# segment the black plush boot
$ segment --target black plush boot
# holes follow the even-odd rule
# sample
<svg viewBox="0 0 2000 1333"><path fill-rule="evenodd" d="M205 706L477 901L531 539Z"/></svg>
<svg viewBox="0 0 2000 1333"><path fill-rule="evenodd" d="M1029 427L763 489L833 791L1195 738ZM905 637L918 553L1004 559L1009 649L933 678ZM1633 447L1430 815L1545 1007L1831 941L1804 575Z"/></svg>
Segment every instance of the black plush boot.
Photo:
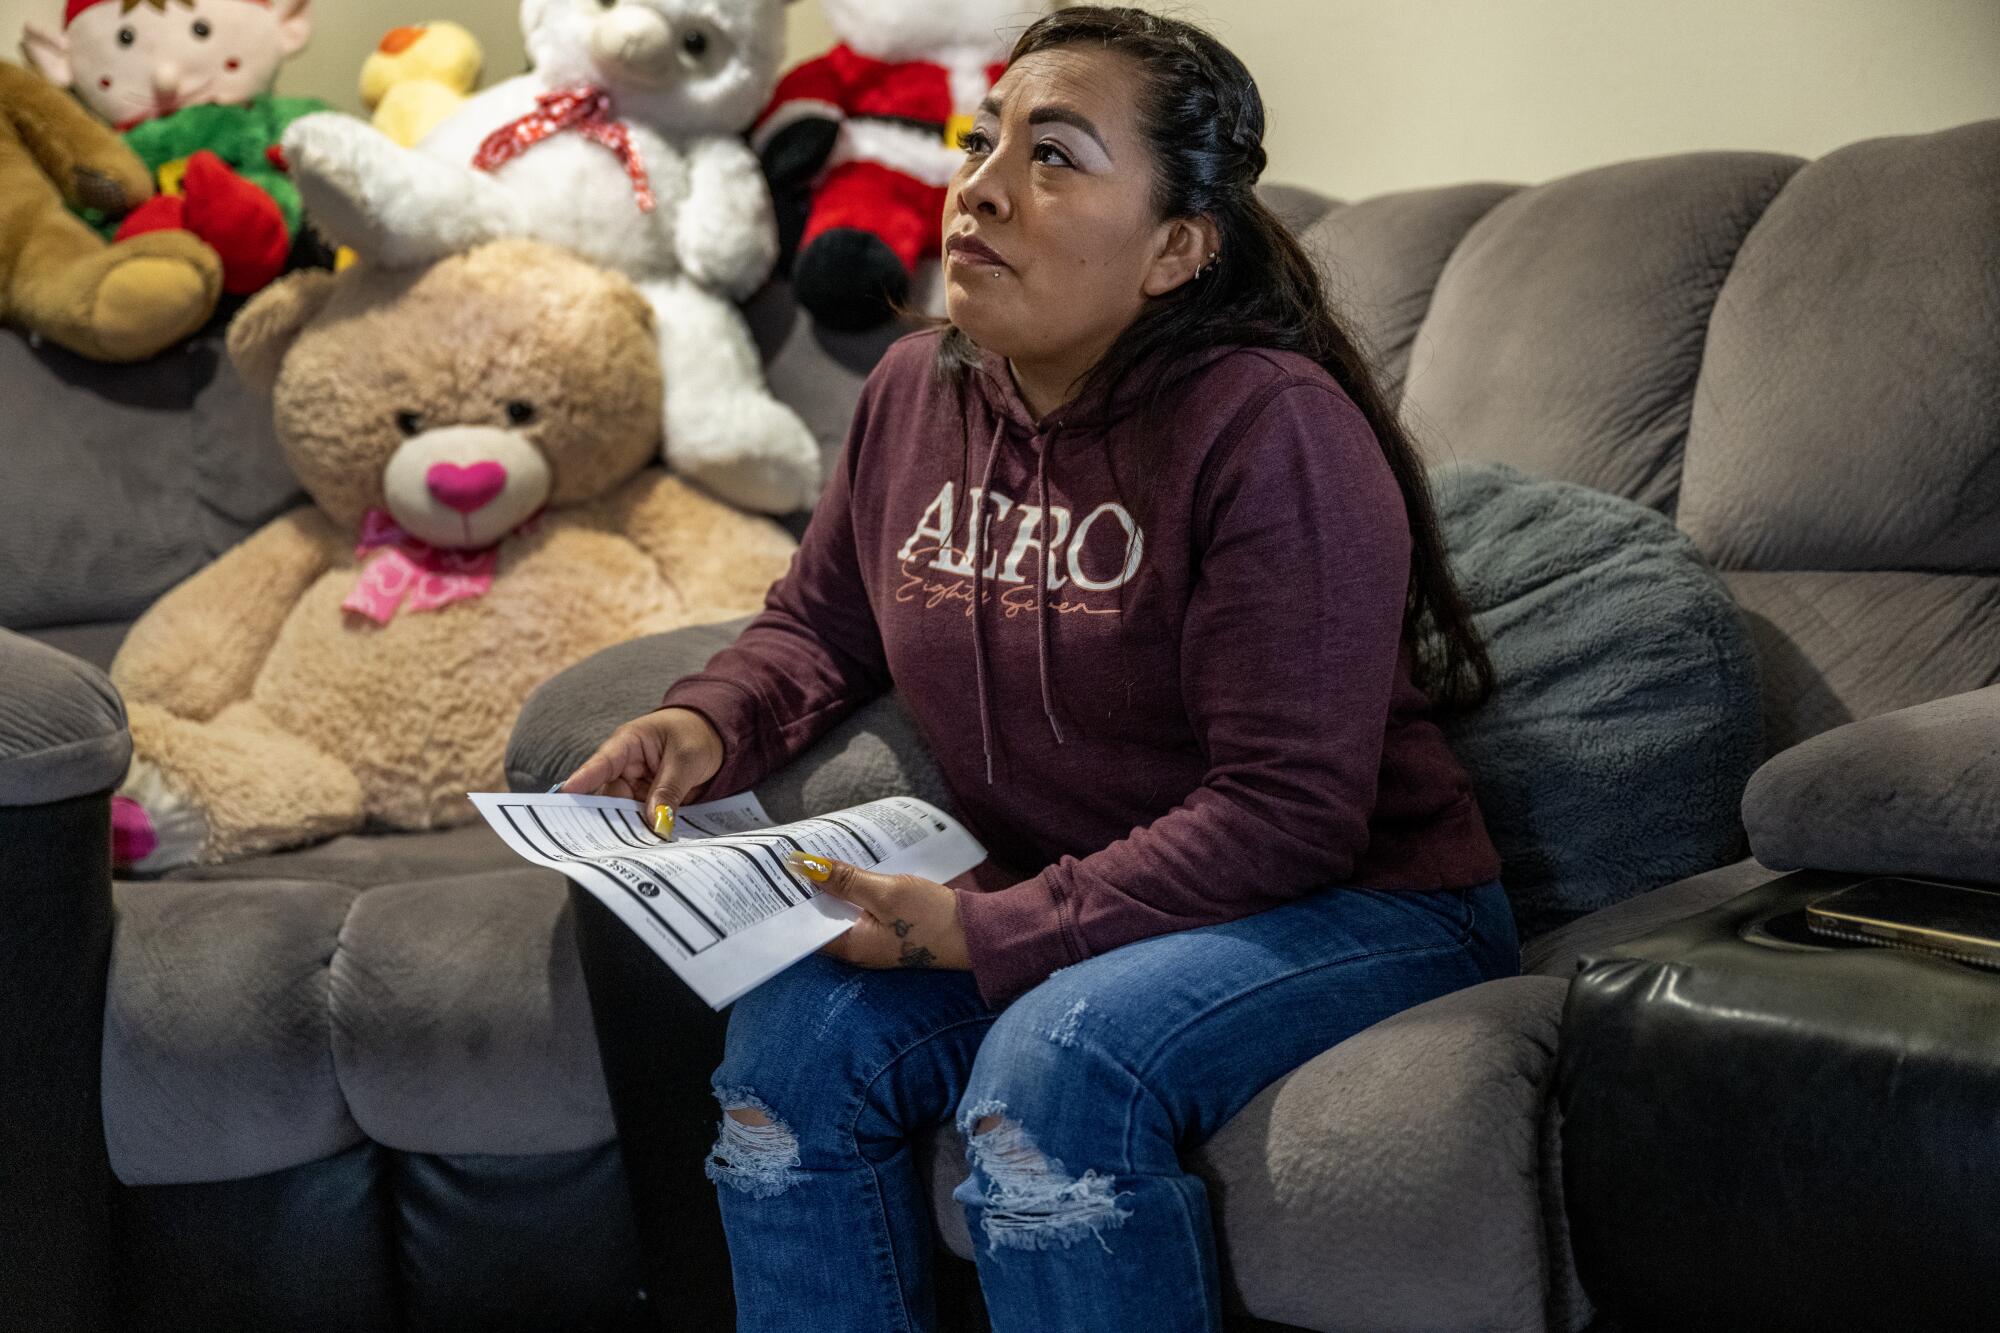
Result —
<svg viewBox="0 0 2000 1333"><path fill-rule="evenodd" d="M792 275L797 299L820 323L831 329L850 332L875 328L892 317L894 305L908 299L910 275L886 244L873 234L854 228L833 228L821 234L798 255Z"/></svg>

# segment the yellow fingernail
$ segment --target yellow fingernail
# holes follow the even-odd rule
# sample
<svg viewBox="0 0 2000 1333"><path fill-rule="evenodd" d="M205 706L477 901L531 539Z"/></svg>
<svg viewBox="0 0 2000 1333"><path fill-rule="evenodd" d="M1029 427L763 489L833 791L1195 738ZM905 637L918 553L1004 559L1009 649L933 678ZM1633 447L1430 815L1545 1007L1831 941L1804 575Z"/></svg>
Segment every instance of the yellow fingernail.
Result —
<svg viewBox="0 0 2000 1333"><path fill-rule="evenodd" d="M671 839L675 818L673 807L663 803L656 807L653 822L653 831L662 839Z"/></svg>
<svg viewBox="0 0 2000 1333"><path fill-rule="evenodd" d="M829 881L832 871L832 865L824 860L806 853L794 850L787 853L787 860L790 866L809 879L817 883Z"/></svg>

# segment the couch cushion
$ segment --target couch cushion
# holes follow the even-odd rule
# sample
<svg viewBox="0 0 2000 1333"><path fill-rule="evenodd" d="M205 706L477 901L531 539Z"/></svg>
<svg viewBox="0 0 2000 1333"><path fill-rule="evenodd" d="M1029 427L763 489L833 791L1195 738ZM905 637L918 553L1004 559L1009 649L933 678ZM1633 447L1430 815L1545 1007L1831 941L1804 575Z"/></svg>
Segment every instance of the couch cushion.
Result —
<svg viewBox="0 0 2000 1333"><path fill-rule="evenodd" d="M1302 234L1301 241L1320 264L1337 313L1366 346L1390 403L1399 401L1408 370L1412 344L1429 309L1439 274L1470 228L1493 207L1522 187L1499 183L1474 183L1386 194L1351 204L1334 206Z"/></svg>
<svg viewBox="0 0 2000 1333"><path fill-rule="evenodd" d="M1439 469L1433 475L1439 517L1455 573L1497 670L1498 691L1482 709L1442 722L1452 747L1471 773L1524 939L1622 899L1740 856L1738 801L1759 756L1759 700L1754 650L1726 588L1669 520L1641 505L1570 483L1536 479L1508 465L1489 463Z"/></svg>
<svg viewBox="0 0 2000 1333"><path fill-rule="evenodd" d="M523 864L506 872L423 879L375 888L354 900L329 969L333 1064L350 1112L365 1134L383 1145L415 1152L533 1154L580 1150L608 1142L615 1134L579 960L566 880L553 871Z"/></svg>
<svg viewBox="0 0 2000 1333"><path fill-rule="evenodd" d="M118 918L109 978L103 1061L105 1122L113 1169L128 1184L172 1184L248 1177L313 1161L368 1139L416 1151L461 1154L533 1154L588 1149L611 1141L612 1127L562 876L525 864L481 823L443 832L346 836L308 849L114 885Z"/></svg>
<svg viewBox="0 0 2000 1333"><path fill-rule="evenodd" d="M133 366L99 364L0 330L0 400L7 413L0 439L0 569L0 625L15 628L134 618L161 593L298 500L298 489L276 446L267 407L227 366L219 328Z"/></svg>
<svg viewBox="0 0 2000 1333"><path fill-rule="evenodd" d="M1846 570L1899 568L1973 572L2000 570L2000 441L1995 432L2000 412L2000 298L2000 118L1931 134L1870 140L1831 152L1795 174L1744 241L1714 315L1688 442L1681 524L1716 564L1726 568Z"/></svg>
<svg viewBox="0 0 2000 1333"><path fill-rule="evenodd" d="M0 739L0 806L40 805L112 789L122 779L132 749L122 700L102 671L74 657L20 635L0 630Z"/></svg>
<svg viewBox="0 0 2000 1333"><path fill-rule="evenodd" d="M1742 802L1745 825L1758 859L1769 866L1868 874L1908 875L2000 883L2000 685L1929 702L1827 731L1774 757L1753 775Z"/></svg>
<svg viewBox="0 0 2000 1333"><path fill-rule="evenodd" d="M111 1169L127 1185L155 1185L249 1177L315 1160L360 1144L362 1135L347 1108L334 1064L328 969L356 891L301 879L229 882L123 882L113 885L117 916L106 1005L101 1087Z"/></svg>
<svg viewBox="0 0 2000 1333"><path fill-rule="evenodd" d="M1774 755L1831 727L2000 682L2000 576L1887 571L1723 571L1722 578L1737 600L1757 648L1763 680L1766 755Z"/></svg>
<svg viewBox="0 0 2000 1333"><path fill-rule="evenodd" d="M1742 238L1800 161L1762 153L1708 152L1631 161L1582 172L1512 194L1480 217L1446 263L1416 342L1403 404L1433 461L1500 460L1541 475L1579 482L1672 514L1678 493L1681 455L1709 314Z"/></svg>

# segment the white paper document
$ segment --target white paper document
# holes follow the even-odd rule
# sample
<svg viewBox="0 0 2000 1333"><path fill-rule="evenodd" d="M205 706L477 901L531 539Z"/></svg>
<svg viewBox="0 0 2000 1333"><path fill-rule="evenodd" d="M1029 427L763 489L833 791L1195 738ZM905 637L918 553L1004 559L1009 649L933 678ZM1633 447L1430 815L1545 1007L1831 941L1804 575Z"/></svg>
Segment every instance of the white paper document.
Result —
<svg viewBox="0 0 2000 1333"><path fill-rule="evenodd" d="M985 850L953 817L919 798L895 796L783 825L774 825L753 792L675 809L675 839L662 841L647 825L637 800L595 796L474 792L468 795L487 821L515 851L533 863L559 870L607 905L716 1010L845 931L860 912L788 869L783 855L794 848L891 874L911 874L943 882L985 860Z"/></svg>

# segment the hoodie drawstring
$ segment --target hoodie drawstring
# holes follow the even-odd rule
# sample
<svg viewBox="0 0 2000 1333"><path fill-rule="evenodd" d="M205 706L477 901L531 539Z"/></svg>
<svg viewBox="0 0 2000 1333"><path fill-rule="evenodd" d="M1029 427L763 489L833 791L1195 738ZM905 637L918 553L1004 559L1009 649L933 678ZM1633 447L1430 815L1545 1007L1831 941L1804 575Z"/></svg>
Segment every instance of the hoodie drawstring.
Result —
<svg viewBox="0 0 2000 1333"><path fill-rule="evenodd" d="M1043 709L1057 745L1065 744L1054 710L1050 680L1048 618L1047 606L1051 555L1047 539L1047 523L1049 516L1047 481L1048 458L1054 447L1054 433L1045 441L1038 460L1037 480L1038 514L1038 538L1042 559L1041 585L1038 591L1038 647Z"/></svg>
<svg viewBox="0 0 2000 1333"><path fill-rule="evenodd" d="M996 422L974 512L972 552L974 575L973 604L975 663L987 781L993 783L992 721L983 626L983 574L987 509L987 497L1005 425L1004 419ZM1038 456L1037 477L1038 520L1037 533L1041 550L1041 585L1037 592L1038 655L1041 693L1045 719L1058 746L1066 743L1054 709L1049 663L1048 598L1051 561L1047 532L1049 515L1047 477L1048 457L1054 446L1054 434L1045 440Z"/></svg>
<svg viewBox="0 0 2000 1333"><path fill-rule="evenodd" d="M986 670L982 607L983 585L983 558L987 495L1005 423L1002 418L996 422L983 476L977 492L978 502L973 511L972 559L974 572L972 615L974 624L975 668L979 695L982 742L985 754L987 783L993 783L993 760L991 736L991 712Z"/></svg>

